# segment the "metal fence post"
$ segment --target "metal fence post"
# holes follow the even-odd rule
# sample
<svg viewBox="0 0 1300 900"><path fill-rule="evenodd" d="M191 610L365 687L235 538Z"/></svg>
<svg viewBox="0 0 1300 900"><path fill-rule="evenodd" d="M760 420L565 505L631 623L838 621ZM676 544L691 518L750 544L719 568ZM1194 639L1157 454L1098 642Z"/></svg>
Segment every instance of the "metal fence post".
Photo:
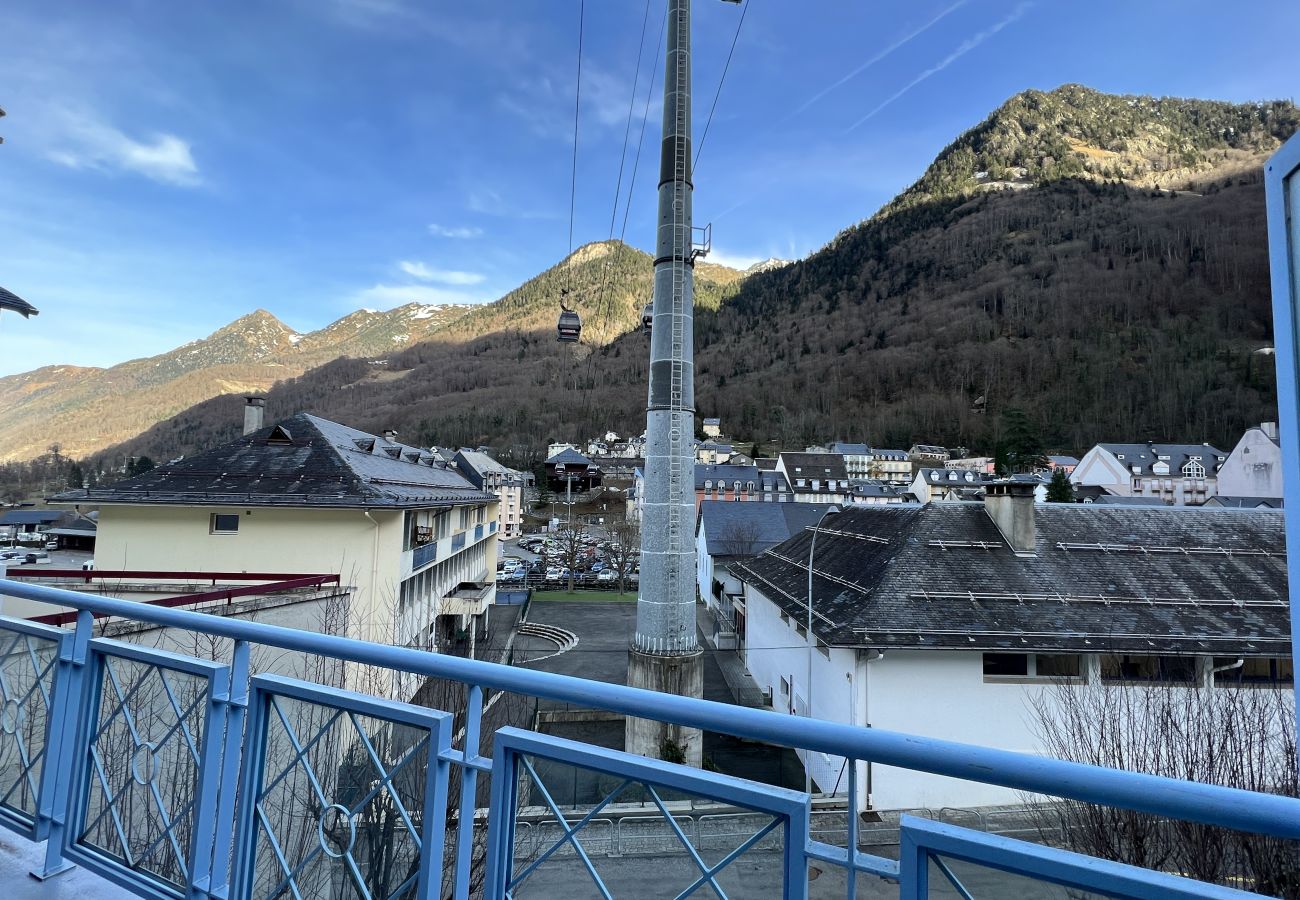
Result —
<svg viewBox="0 0 1300 900"><path fill-rule="evenodd" d="M38 816L50 823L43 867L30 873L39 880L44 880L75 867L63 858L63 849L69 839L66 831L70 805L73 775L76 770L75 757L79 730L88 727L87 716L85 665L93 632L93 614L87 610L79 610L72 640L64 644L60 654L54 688L54 704L45 770L51 777L42 779L42 794L38 806Z"/></svg>

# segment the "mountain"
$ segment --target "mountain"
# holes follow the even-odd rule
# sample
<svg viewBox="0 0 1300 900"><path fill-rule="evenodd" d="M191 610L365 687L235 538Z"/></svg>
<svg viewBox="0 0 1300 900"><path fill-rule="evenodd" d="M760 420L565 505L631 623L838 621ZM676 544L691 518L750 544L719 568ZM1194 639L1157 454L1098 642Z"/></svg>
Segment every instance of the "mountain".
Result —
<svg viewBox="0 0 1300 900"><path fill-rule="evenodd" d="M255 310L206 337L155 357L133 360L107 369L66 366L52 366L0 379L0 461L33 458L57 442L66 456L80 457L129 438L160 421L213 396L231 393L264 392L278 380L293 377L338 357L383 355L425 340L467 312L468 307L455 305L422 305L413 303L386 312L358 311L316 332L300 335L265 310Z"/></svg>
<svg viewBox="0 0 1300 900"><path fill-rule="evenodd" d="M947 148L913 186L869 219L848 228L810 258L771 270L716 278L699 266L696 329L697 404L701 415L718 416L734 439L796 446L833 437L901 447L919 440L991 450L1005 409L1023 409L1050 447L1079 451L1099 440L1160 439L1232 445L1244 427L1277 415L1272 357L1254 352L1272 342L1261 170L1264 157L1296 129L1300 116L1289 103L1234 105L1199 101L1109 96L1069 85L1055 91L1018 94ZM395 427L412 443L493 445L527 465L550 438L576 439L607 430L642 430L648 353L635 324L650 287L649 259L619 244L592 245L493 304L475 309L422 343L375 360L340 359L281 383L267 396L270 417L307 410L372 431ZM208 400L114 449L115 454L178 455L238 434L241 400L232 396ZM581 346L556 344L553 329L558 300L565 290L588 321Z"/></svg>

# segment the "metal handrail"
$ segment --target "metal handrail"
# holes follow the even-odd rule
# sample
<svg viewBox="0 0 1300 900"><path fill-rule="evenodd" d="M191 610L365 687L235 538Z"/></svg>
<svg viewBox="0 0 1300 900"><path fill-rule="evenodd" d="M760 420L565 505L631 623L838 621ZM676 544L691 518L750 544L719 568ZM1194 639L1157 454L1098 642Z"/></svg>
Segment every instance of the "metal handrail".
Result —
<svg viewBox="0 0 1300 900"><path fill-rule="evenodd" d="M589 680L261 623L232 619L1 579L0 594L284 649L325 656L509 692L592 706L634 716L961 779L1292 839L1300 839L1300 799L1117 770L921 736L793 716Z"/></svg>

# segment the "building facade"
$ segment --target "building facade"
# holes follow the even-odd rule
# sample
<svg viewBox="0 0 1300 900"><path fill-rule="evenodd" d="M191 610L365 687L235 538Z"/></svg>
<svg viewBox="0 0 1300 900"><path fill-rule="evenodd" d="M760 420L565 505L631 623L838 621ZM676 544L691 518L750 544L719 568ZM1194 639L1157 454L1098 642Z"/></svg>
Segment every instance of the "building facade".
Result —
<svg viewBox="0 0 1300 900"><path fill-rule="evenodd" d="M435 454L307 414L300 414L217 447L108 487L66 492L53 499L59 504L100 506L95 563L99 569L217 572L335 573L353 590L348 634L400 645L444 650L472 646L485 629L494 599L498 525L497 496L477 489Z"/></svg>
<svg viewBox="0 0 1300 900"><path fill-rule="evenodd" d="M810 529L731 570L743 584L746 631L740 651L758 687L770 693L776 711L1040 754L1034 703L1050 711L1062 691L1089 690L1096 686L1165 682L1192 688L1232 682L1285 690L1293 688L1282 515L1276 512L1034 503L1029 486L1006 482L991 487L985 502L847 509L825 520L813 552L813 636L807 631ZM875 808L960 807L1022 802L1016 792L860 762L857 783L870 785ZM847 777L844 759L803 754L819 790L843 793Z"/></svg>
<svg viewBox="0 0 1300 900"><path fill-rule="evenodd" d="M461 447L453 457L458 470L469 482L482 491L494 493L498 496L498 533L501 540L509 540L522 534L524 507L523 492L533 479L531 475L502 465L485 452Z"/></svg>
<svg viewBox="0 0 1300 900"><path fill-rule="evenodd" d="M1077 487L1100 487L1119 497L1143 497L1171 505L1200 505L1218 492L1217 473L1227 458L1227 453L1208 445L1149 444L1098 444L1088 451L1070 474L1070 482Z"/></svg>
<svg viewBox="0 0 1300 900"><path fill-rule="evenodd" d="M1277 422L1267 422L1246 430L1217 473L1217 492L1226 497L1279 499L1283 497L1281 448Z"/></svg>

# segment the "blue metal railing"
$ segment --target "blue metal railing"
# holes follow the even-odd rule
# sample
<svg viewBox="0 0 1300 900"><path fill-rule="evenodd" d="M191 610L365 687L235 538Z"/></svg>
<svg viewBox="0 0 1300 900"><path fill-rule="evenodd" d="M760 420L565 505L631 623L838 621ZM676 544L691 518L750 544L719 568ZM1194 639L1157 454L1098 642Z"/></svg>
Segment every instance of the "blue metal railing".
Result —
<svg viewBox="0 0 1300 900"><path fill-rule="evenodd" d="M452 552L457 552L463 549L466 544L466 532L459 532L453 536L451 548Z"/></svg>
<svg viewBox="0 0 1300 900"><path fill-rule="evenodd" d="M553 845L533 849L550 866L567 860L605 889L583 843L584 832L614 800L632 793L660 813L691 856L686 885L722 885L724 866L760 844L780 837L785 897L806 897L808 861L819 860L848 872L847 896L855 896L858 872L900 881L901 897L925 897L921 860L960 859L1078 887L1129 884L1135 897L1248 895L1105 861L1042 854L1044 848L957 828L964 850L904 821L902 863L860 851L857 815L848 815L844 847L813 840L808 833L809 797L734 778L527 732L501 731L492 760L481 752L479 729L485 703L506 692L632 715L789 747L1280 837L1300 840L1300 800L1139 774L751 709L399 647L12 581L0 581L0 593L78 610L76 630L67 633L0 618L0 637L49 640L58 657L52 695L12 688L11 669L0 670L0 760L16 733L13 703L46 703L52 710L42 736L24 735L45 754L44 777L0 766L0 795L21 781L37 793L30 823L0 814L0 822L47 839L46 875L76 862L144 896L239 897L312 892L335 879L351 881L362 897L437 893L436 873L446 871L450 896L467 898L477 865L499 897L532 863L518 858L521 808L549 809L558 825ZM459 726L453 746L451 715L316 684L249 674L250 649L263 647L460 683L466 692L451 710ZM720 862L707 865L667 807L674 790L747 808L763 824ZM225 640L230 662L213 662L93 637L93 613ZM547 760L590 770L612 785L605 798L574 819L565 819L539 774ZM39 681L42 656L19 649L3 661ZM486 824L460 828L483 817L479 777L492 777ZM849 810L858 809L857 765L847 766ZM520 801L525 786L541 804Z"/></svg>
<svg viewBox="0 0 1300 900"><path fill-rule="evenodd" d="M484 530L485 526L483 524L475 525L474 532L474 538L475 542L481 541L484 535Z"/></svg>
<svg viewBox="0 0 1300 900"><path fill-rule="evenodd" d="M437 556L437 541L414 547L412 557L412 569L418 569L436 560Z"/></svg>

